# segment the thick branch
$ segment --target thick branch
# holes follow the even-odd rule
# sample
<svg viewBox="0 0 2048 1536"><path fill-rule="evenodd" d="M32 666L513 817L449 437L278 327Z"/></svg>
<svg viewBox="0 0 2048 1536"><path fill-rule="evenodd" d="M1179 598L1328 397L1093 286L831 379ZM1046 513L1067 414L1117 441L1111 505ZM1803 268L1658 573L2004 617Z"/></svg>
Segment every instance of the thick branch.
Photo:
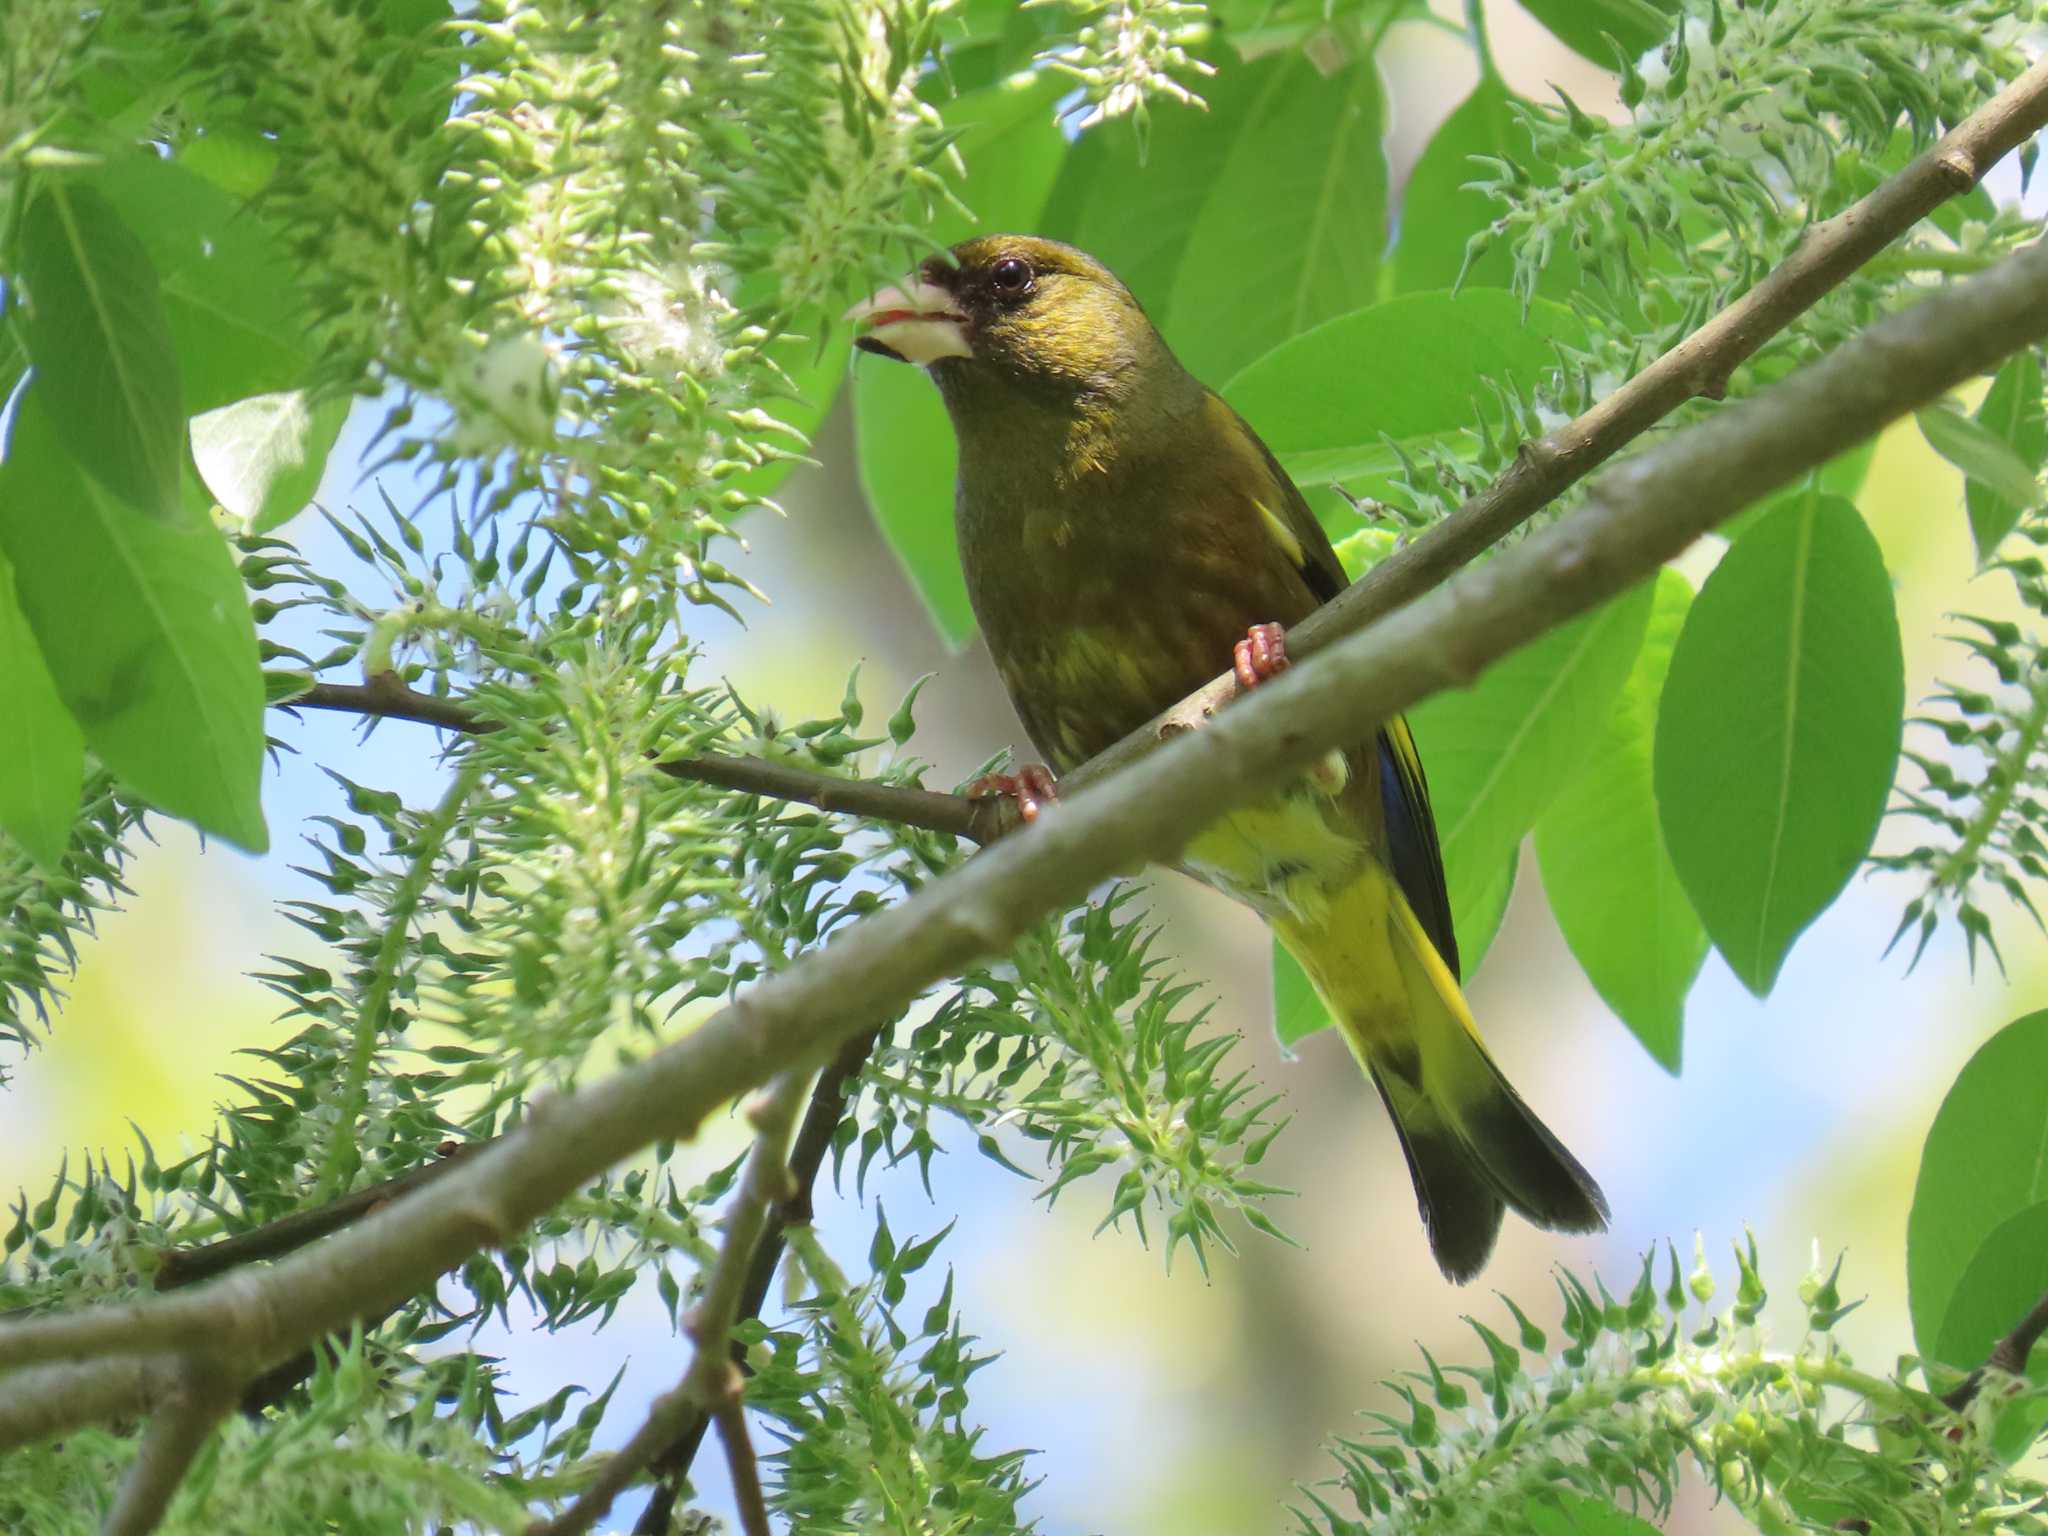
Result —
<svg viewBox="0 0 2048 1536"><path fill-rule="evenodd" d="M827 812L843 812L985 842L1001 832L1004 802L846 778L756 757L707 753L655 760L657 769L681 780L704 783L747 794L807 804ZM414 720L472 734L494 731L499 727L460 702L420 693L408 687L395 673L384 672L362 685L320 683L279 705L285 708L311 708L378 717Z"/></svg>
<svg viewBox="0 0 2048 1536"><path fill-rule="evenodd" d="M1523 446L1514 465L1480 493L1287 633L1289 654L1304 657L1431 591L1687 401L1701 395L1719 398L1734 371L1787 326L1942 203L1970 191L1997 162L2048 124L2048 58L2032 67L1920 156L1845 211L1810 228L1797 249L1764 279L1591 409L1556 431ZM755 759L704 755L661 765L679 777L925 828L985 843L1017 826L1016 808L1008 799L972 799L837 779ZM412 692L390 673L360 687L323 684L284 704L421 720L465 731L488 728L460 704ZM1067 775L1062 786L1069 794L1149 752L1158 742L1205 720L1239 691L1227 672Z"/></svg>
<svg viewBox="0 0 2048 1536"><path fill-rule="evenodd" d="M0 1451L52 1437L89 1425L107 1423L144 1414L173 1393L178 1372L177 1362L167 1356L118 1354L97 1359L86 1365L53 1364L7 1374L0 1395Z"/></svg>
<svg viewBox="0 0 2048 1536"><path fill-rule="evenodd" d="M224 1378L196 1363L186 1367L179 1387L155 1413L122 1480L116 1499L102 1527L102 1536L147 1536L160 1522L192 1462L233 1402L232 1394L222 1390Z"/></svg>
<svg viewBox="0 0 2048 1536"><path fill-rule="evenodd" d="M717 1108L778 1074L820 1066L842 1041L909 1006L926 988L1011 945L1027 926L1122 870L1175 857L1189 833L1305 771L1328 749L1355 741L1360 728L1470 679L1523 643L1633 586L1725 518L2048 333L2048 251L2037 245L1881 324L1754 398L1725 409L1610 472L1579 511L1367 628L1312 655L1201 730L1181 734L1110 780L1082 789L1050 815L762 981L685 1037L589 1089L538 1104L517 1129L445 1176L366 1217L343 1243L323 1244L171 1294L0 1326L0 1370L119 1353L191 1354L262 1369L367 1312L417 1293L485 1245L506 1242L597 1174L657 1139L688 1136Z"/></svg>
<svg viewBox="0 0 2048 1536"><path fill-rule="evenodd" d="M584 1536L609 1510L615 1499L676 1440L690 1418L707 1414L719 1419L730 1452L734 1430L722 1421L727 1410L740 1419L736 1433L745 1441L744 1419L740 1416L741 1376L732 1358L732 1331L743 1314L748 1277L773 1215L795 1192L789 1162L791 1137L810 1074L795 1071L784 1074L750 1113L757 1134L726 1220L726 1233L701 1301L684 1322L694 1347L690 1363L676 1387L657 1400L630 1441L605 1464L589 1488L557 1519L534 1526L529 1536Z"/></svg>

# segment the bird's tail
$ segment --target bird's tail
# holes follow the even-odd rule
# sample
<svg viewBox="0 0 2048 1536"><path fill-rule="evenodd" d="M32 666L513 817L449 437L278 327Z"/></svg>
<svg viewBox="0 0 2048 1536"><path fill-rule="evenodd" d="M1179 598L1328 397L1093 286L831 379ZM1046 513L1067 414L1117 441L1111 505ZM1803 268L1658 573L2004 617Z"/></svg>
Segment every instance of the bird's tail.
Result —
<svg viewBox="0 0 2048 1536"><path fill-rule="evenodd" d="M1405 1152L1434 1256L1447 1277L1462 1283L1477 1274L1492 1249L1506 1206L1544 1228L1581 1233L1605 1228L1609 1210L1598 1185L1512 1089L1484 1048L1460 990L1392 876L1374 863L1312 920L1292 917L1275 920L1275 930L1309 975L1388 1107Z"/></svg>

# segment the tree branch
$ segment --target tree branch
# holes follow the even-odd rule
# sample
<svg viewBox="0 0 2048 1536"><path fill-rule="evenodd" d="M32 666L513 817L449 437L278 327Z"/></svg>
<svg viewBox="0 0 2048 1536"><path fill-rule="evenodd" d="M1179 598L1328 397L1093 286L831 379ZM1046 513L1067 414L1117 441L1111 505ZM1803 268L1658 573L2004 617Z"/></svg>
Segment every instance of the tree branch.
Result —
<svg viewBox="0 0 2048 1536"><path fill-rule="evenodd" d="M827 812L853 814L987 843L1004 829L1005 800L970 797L843 777L756 757L708 753L653 761L661 771L681 780L704 783L741 793L806 804ZM360 685L317 683L303 693L278 703L282 709L314 708L381 718L408 719L472 734L485 734L500 727L460 702L420 693L408 687L395 672L382 672Z"/></svg>
<svg viewBox="0 0 2048 1536"><path fill-rule="evenodd" d="M2048 1330L2048 1294L2044 1294L2014 1328L1995 1345L1984 1364L1975 1369L1960 1385L1942 1398L1945 1405L1959 1413L1978 1397L1988 1373L1995 1371L2016 1376L2024 1375L2033 1349Z"/></svg>
<svg viewBox="0 0 2048 1536"><path fill-rule="evenodd" d="M528 1536L584 1536L608 1511L617 1497L674 1442L690 1418L707 1414L719 1419L729 1455L736 1456L735 1433L752 1463L740 1402L743 1380L732 1358L732 1330L742 1314L749 1275L774 1213L795 1193L789 1162L791 1138L810 1073L791 1070L749 1111L757 1134L726 1220L726 1234L701 1300L683 1324L694 1345L690 1362L679 1384L656 1401L632 1439L604 1465L591 1485L559 1518L532 1526ZM758 1507L760 1496L757 1472L752 1496ZM740 1420L736 1427L725 1422L728 1412Z"/></svg>
<svg viewBox="0 0 2048 1536"><path fill-rule="evenodd" d="M719 1404L715 1411L716 1423L727 1457L728 1469L743 1532L748 1536L772 1536L756 1458L740 1398L735 1395Z"/></svg>
<svg viewBox="0 0 2048 1536"><path fill-rule="evenodd" d="M1395 552L1285 635L1289 656L1305 656L1415 600L1494 545L1650 428L1697 395L1719 399L1735 370L1803 313L1942 203L1970 191L1997 162L2048 124L2048 58L2037 63L1908 165L1840 214L1810 227L1797 249L1767 276L1615 391L1569 423L1521 448L1513 465L1477 496ZM1233 673L1226 672L1063 778L1062 789L1071 792L1142 756L1164 738L1198 725L1239 693Z"/></svg>
<svg viewBox="0 0 2048 1536"><path fill-rule="evenodd" d="M292 1213L249 1230L207 1244L167 1249L158 1255L154 1289L166 1291L193 1284L247 1263L276 1258L351 1224L383 1204L442 1175L488 1142L463 1143L448 1141L439 1148L439 1159L346 1195L317 1208Z"/></svg>
<svg viewBox="0 0 2048 1536"><path fill-rule="evenodd" d="M186 1364L179 1385L152 1417L102 1528L102 1536L146 1536L159 1525L189 1467L233 1402L232 1392L222 1390L225 1378L196 1361Z"/></svg>
<svg viewBox="0 0 2048 1536"><path fill-rule="evenodd" d="M1615 391L1565 426L1522 446L1515 463L1477 496L1393 554L1286 634L1289 655L1303 658L1428 593L1694 396L1720 398L1735 370L1788 325L1938 206L1972 189L1997 162L2048 124L2048 58L2020 76L1921 155L1842 213L1811 227L1796 250L1767 276ZM705 754L660 765L678 777L948 833L985 844L1019 825L1015 805L1006 798L968 798L847 780L755 759ZM419 720L469 732L491 728L458 703L413 692L388 672L361 686L319 684L280 707L310 707ZM1226 672L1067 775L1061 785L1070 794L1146 754L1164 739L1200 724L1238 693L1234 675Z"/></svg>
<svg viewBox="0 0 2048 1536"><path fill-rule="evenodd" d="M1185 733L895 905L863 919L744 993L685 1037L581 1092L539 1101L519 1127L454 1170L365 1217L349 1237L166 1295L21 1320L0 1329L0 1370L138 1352L228 1361L253 1374L370 1311L416 1294L486 1244L503 1243L599 1173L661 1137L688 1137L722 1104L778 1075L811 1069L878 1017L894 1017L930 986L1007 947L1040 915L1081 899L1097 882L1146 862L1171 861L1190 833L1307 770L1322 754L1437 691L1466 683L1521 644L1632 587L1725 518L2048 333L2048 250L2038 244L1880 324L1753 398L1724 409L1605 474L1579 510L1378 622L1310 656L1199 731ZM100 1367L89 1362L76 1372L36 1373L54 1390Z"/></svg>

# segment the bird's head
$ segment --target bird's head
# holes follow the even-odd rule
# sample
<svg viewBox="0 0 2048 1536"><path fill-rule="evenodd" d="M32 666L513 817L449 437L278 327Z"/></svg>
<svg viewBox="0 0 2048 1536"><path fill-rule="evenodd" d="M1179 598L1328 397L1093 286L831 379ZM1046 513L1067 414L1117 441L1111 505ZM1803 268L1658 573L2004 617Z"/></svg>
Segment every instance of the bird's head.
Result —
<svg viewBox="0 0 2048 1536"><path fill-rule="evenodd" d="M962 242L944 257L933 257L898 285L881 290L848 312L857 329L857 347L928 368L946 395L1011 390L1042 399L1121 393L1138 385L1162 360L1178 372L1161 339L1131 292L1102 264L1080 250L1055 241L1019 235L990 235Z"/></svg>

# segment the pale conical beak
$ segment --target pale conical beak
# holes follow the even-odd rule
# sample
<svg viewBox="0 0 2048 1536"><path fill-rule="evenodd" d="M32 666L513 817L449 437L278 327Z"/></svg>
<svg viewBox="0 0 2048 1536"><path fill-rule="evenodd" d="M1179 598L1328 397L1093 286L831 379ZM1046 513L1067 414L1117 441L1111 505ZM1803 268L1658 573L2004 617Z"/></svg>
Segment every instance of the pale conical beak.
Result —
<svg viewBox="0 0 2048 1536"><path fill-rule="evenodd" d="M928 366L948 357L964 358L973 356L965 334L966 318L957 308L952 295L934 283L908 277L899 285L883 288L849 310L845 318L857 326L856 347L920 366Z"/></svg>

